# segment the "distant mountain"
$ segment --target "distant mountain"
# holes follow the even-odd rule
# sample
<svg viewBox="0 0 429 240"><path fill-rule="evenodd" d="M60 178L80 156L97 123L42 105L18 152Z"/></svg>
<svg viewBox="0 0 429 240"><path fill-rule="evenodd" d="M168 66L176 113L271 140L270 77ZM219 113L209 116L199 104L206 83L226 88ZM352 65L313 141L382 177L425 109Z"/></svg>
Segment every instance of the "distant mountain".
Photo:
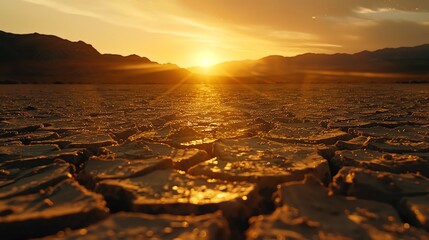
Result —
<svg viewBox="0 0 429 240"><path fill-rule="evenodd" d="M147 58L135 55L125 56L110 54L100 54L93 46L81 41L73 42L54 36L35 33L31 34L13 34L0 31L0 82L15 83L15 82L32 83L173 83L185 78L189 78L190 72L171 64L160 64L151 61Z"/></svg>
<svg viewBox="0 0 429 240"><path fill-rule="evenodd" d="M354 54L317 54L309 53L293 57L273 56L268 56L258 60L252 60L225 62L214 66L207 70L199 68L192 68L188 70L198 73L208 72L212 75L216 75L220 79L228 79L249 82L291 82L314 81L351 81L372 80L381 82L386 81L425 81L429 80L429 44L413 47L391 48L383 49L371 52L365 51Z"/></svg>
<svg viewBox="0 0 429 240"><path fill-rule="evenodd" d="M92 46L82 41L74 42L54 36L35 33L31 34L13 34L0 31L0 83L91 83L95 84L108 83L170 83L207 81L225 83L281 83L336 82L360 82L364 81L379 82L429 82L429 44L414 47L388 48L371 52L365 51L353 54L318 54L308 53L294 57L268 56L258 60L251 60L227 62L216 65L209 70L197 67L187 70L172 64L159 64L146 58L135 55L125 56L110 54L101 54Z"/></svg>

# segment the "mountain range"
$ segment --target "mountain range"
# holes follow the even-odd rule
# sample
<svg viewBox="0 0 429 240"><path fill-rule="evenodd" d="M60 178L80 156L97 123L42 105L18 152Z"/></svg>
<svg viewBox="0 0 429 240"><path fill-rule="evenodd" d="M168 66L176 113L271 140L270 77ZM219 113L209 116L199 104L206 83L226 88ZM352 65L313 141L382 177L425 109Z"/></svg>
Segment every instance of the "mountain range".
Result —
<svg viewBox="0 0 429 240"><path fill-rule="evenodd" d="M31 34L13 34L0 31L0 82L13 83L125 83L171 83L173 79L180 79L187 78L191 72L172 64L160 64L151 61L147 58L135 55L125 56L110 54L101 54L92 46L81 41L73 42L54 36L35 33Z"/></svg>
<svg viewBox="0 0 429 240"><path fill-rule="evenodd" d="M359 82L363 81L380 82L427 82L429 78L429 44L413 47L389 48L373 51L365 51L353 54L340 53L336 54L319 54L309 53L292 57L286 57L274 55L255 60L236 61L220 63L208 69L197 67L187 69L181 68L173 64L160 64L136 55L124 56L112 54L101 54L92 46L82 41L74 42L54 36L35 33L31 34L13 34L0 31L0 82L7 83L166 83L210 81L215 82L261 83L344 82Z"/></svg>
<svg viewBox="0 0 429 240"><path fill-rule="evenodd" d="M200 73L209 72L220 77L234 78L238 81L245 81L245 79L263 82L296 82L309 81L314 82L333 81L337 82L346 81L363 81L368 80L380 82L402 81L409 82L426 82L429 78L429 44L412 47L389 48L373 51L365 51L353 54L337 53L339 54L320 54L308 53L292 57L286 57L274 55L265 57L258 60L250 60L226 62L215 65L209 69L198 68L191 68L193 72Z"/></svg>

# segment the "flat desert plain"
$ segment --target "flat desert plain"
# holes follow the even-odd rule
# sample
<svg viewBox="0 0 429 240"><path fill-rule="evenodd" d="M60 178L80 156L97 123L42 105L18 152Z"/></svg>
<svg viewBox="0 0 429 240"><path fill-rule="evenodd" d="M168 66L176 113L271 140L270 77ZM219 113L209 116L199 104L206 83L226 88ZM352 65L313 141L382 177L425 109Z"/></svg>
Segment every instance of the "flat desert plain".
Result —
<svg viewBox="0 0 429 240"><path fill-rule="evenodd" d="M180 86L164 85L0 85L0 233L2 238L91 239L127 238L190 239L272 239L280 236L289 239L429 239L429 104L429 84L315 84L219 85L207 83Z"/></svg>

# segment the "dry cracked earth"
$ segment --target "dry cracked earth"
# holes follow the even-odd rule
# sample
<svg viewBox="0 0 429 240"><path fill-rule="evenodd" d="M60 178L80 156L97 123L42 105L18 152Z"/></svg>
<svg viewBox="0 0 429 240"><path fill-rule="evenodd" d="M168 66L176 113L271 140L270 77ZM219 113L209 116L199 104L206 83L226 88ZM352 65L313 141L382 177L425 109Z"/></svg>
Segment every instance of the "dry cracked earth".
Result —
<svg viewBox="0 0 429 240"><path fill-rule="evenodd" d="M214 85L202 84L176 87L160 85L126 86L114 85L4 85L0 87L0 234L2 239L40 238L45 239L287 239L429 239L429 85Z"/></svg>

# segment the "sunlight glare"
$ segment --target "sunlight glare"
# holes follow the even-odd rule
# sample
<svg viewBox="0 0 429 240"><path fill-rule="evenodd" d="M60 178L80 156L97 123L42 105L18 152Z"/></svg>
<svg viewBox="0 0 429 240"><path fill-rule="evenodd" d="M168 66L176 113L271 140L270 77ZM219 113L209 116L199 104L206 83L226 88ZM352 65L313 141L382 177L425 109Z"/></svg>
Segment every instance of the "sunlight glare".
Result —
<svg viewBox="0 0 429 240"><path fill-rule="evenodd" d="M196 60L197 60L198 67L199 66L204 68L208 68L212 66L216 63L216 56L211 52L203 52L199 53Z"/></svg>

